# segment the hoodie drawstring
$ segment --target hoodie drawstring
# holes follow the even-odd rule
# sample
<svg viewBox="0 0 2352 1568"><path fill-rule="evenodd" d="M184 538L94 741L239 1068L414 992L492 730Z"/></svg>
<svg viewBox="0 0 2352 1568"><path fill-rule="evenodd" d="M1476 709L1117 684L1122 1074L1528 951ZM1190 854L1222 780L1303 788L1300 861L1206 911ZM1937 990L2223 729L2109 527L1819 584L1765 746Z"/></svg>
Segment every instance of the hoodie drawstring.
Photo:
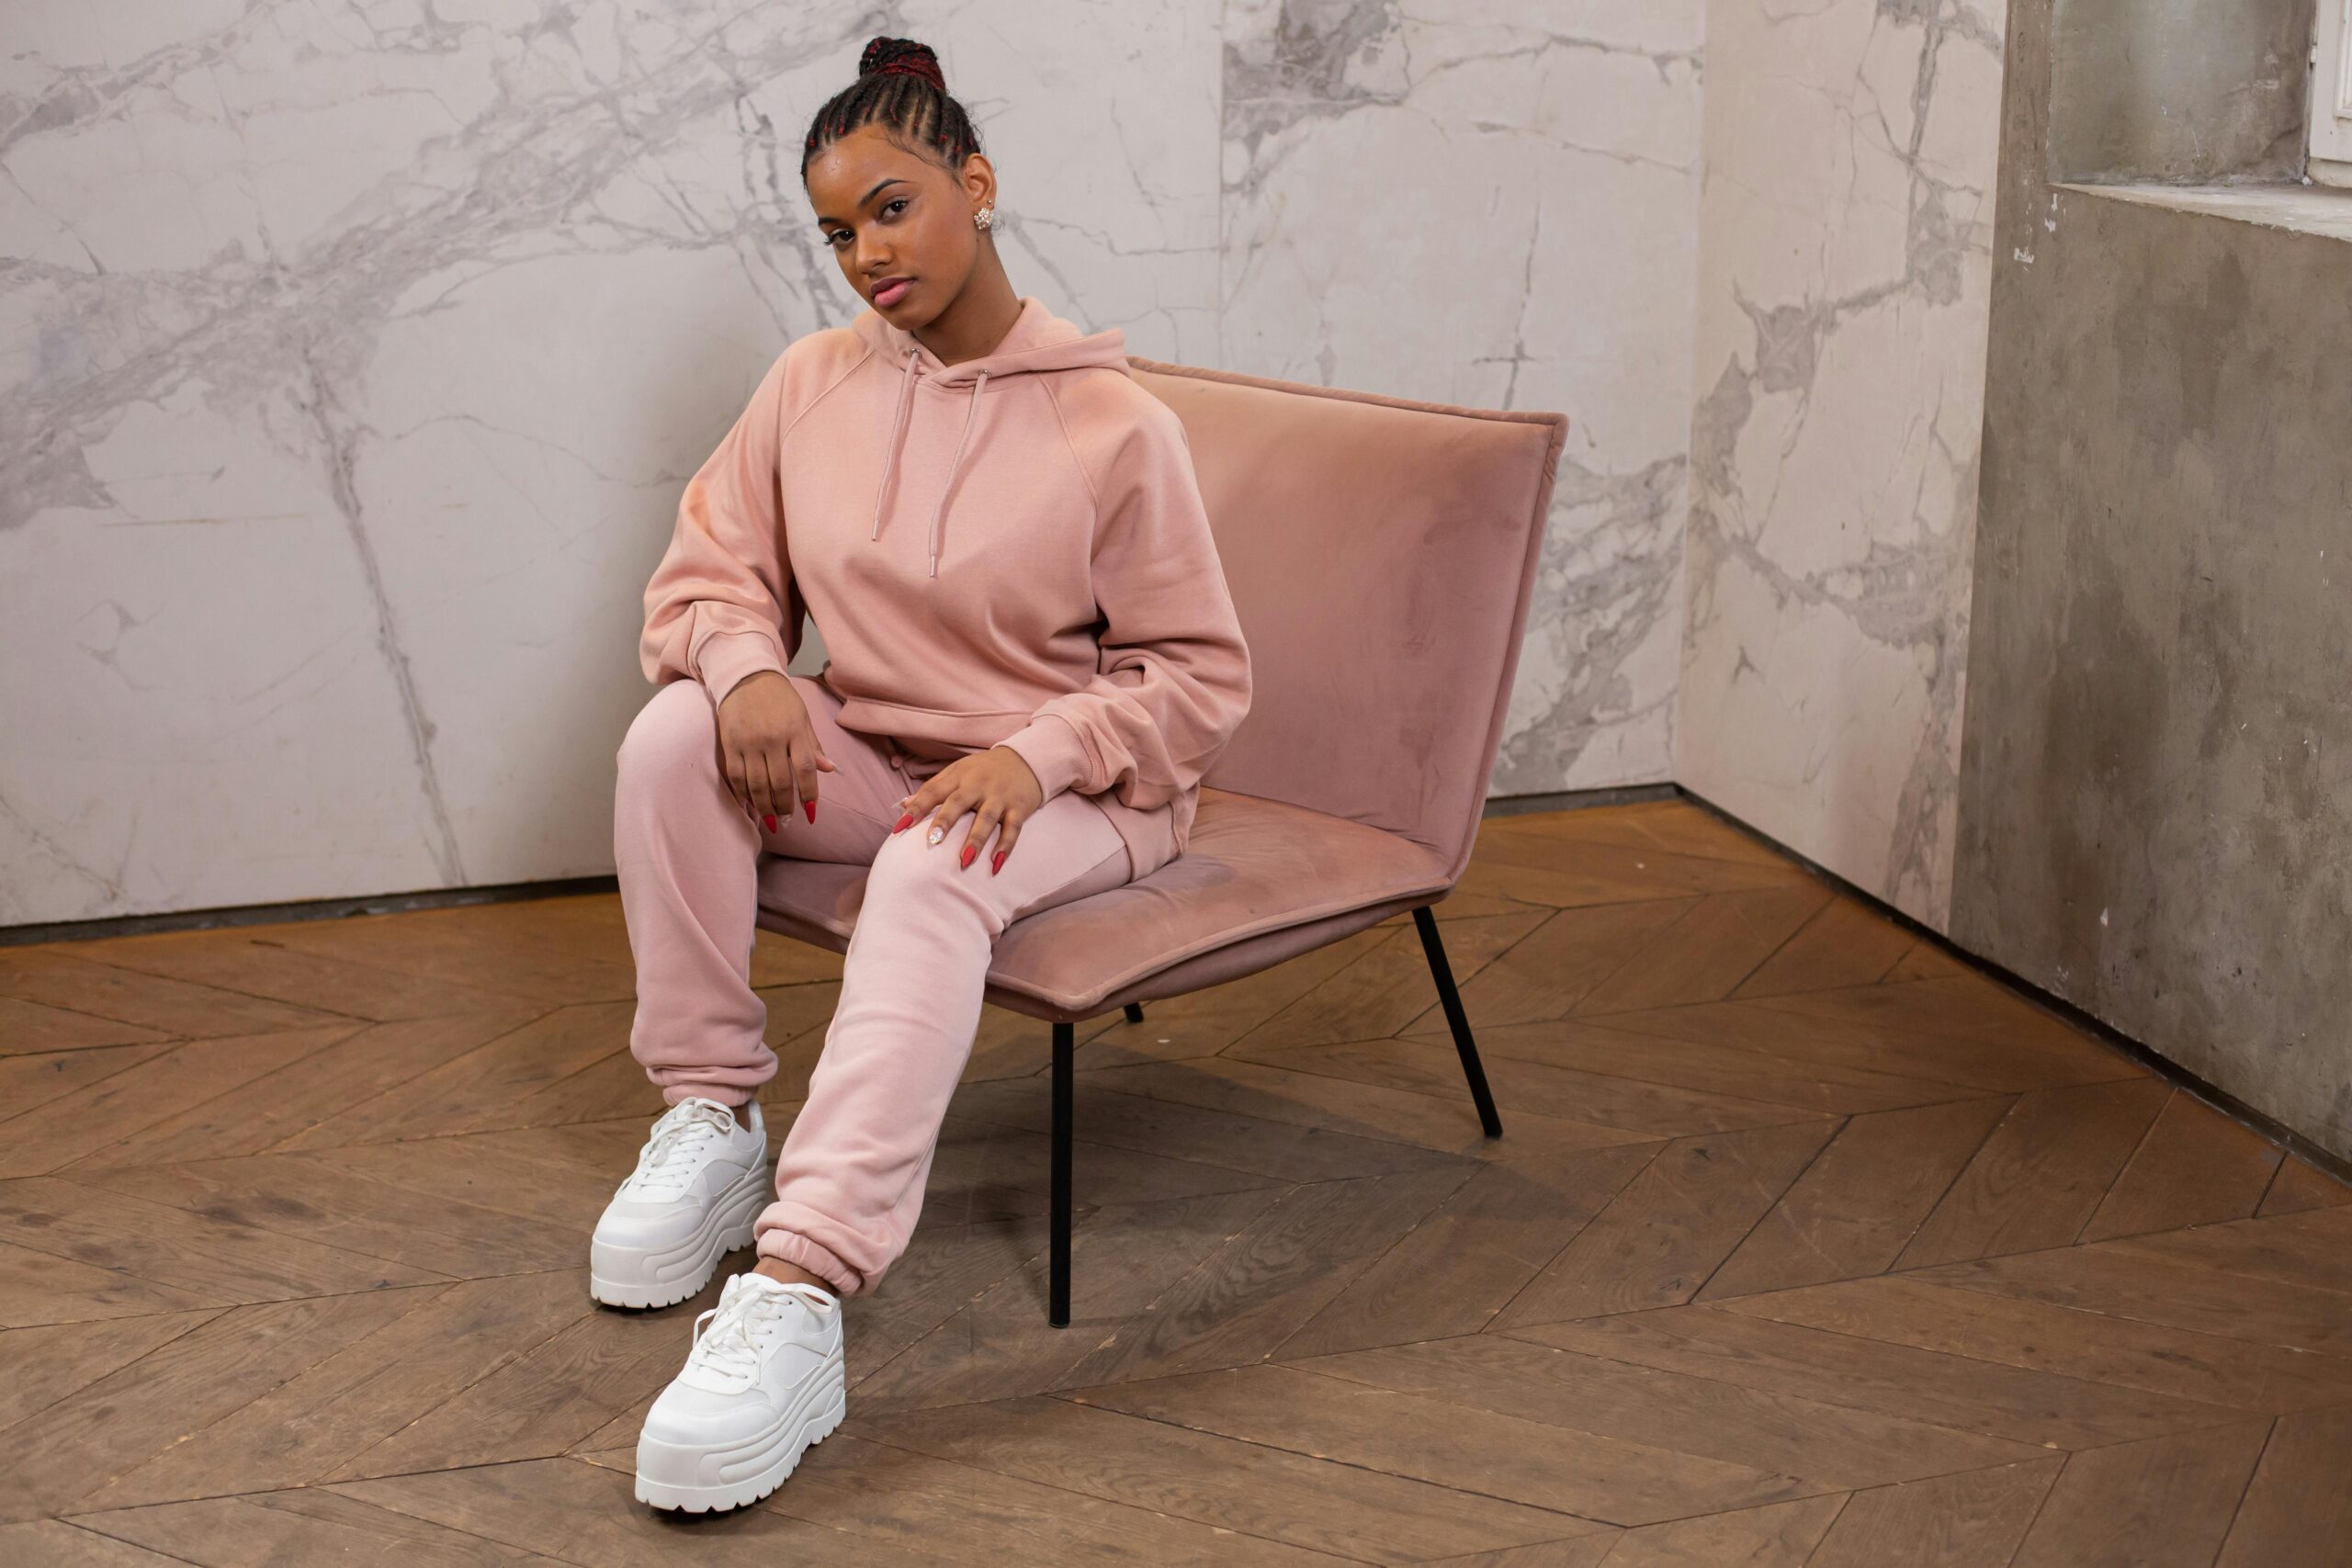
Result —
<svg viewBox="0 0 2352 1568"><path fill-rule="evenodd" d="M887 492L916 378L917 354L910 348L906 357L906 367L890 435L886 446L885 464L876 498L874 521L870 539L878 539L879 524L884 497Z"/></svg>
<svg viewBox="0 0 2352 1568"><path fill-rule="evenodd" d="M940 525L978 408L980 395L989 373L983 369L978 371L965 423L937 504L932 518L928 536L930 550L929 575L935 577L940 550Z"/></svg>
<svg viewBox="0 0 2352 1568"><path fill-rule="evenodd" d="M871 539L877 539L884 500L892 476L915 382L918 361L917 352L910 348L906 357L906 368L885 457L885 464L876 491ZM940 548L940 525L978 409L980 394L989 373L983 368L976 374L970 403L948 473L928 527L929 576L936 577Z"/></svg>

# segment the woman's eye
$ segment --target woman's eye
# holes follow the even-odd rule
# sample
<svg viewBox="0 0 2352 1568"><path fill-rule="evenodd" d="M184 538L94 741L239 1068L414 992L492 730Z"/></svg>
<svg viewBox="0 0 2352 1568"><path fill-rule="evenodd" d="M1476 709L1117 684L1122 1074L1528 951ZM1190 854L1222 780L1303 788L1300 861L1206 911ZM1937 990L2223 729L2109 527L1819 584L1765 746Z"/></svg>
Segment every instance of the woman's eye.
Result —
<svg viewBox="0 0 2352 1568"><path fill-rule="evenodd" d="M901 197L893 199L886 204L883 211L887 214L892 211L892 209L906 205L908 198Z"/></svg>

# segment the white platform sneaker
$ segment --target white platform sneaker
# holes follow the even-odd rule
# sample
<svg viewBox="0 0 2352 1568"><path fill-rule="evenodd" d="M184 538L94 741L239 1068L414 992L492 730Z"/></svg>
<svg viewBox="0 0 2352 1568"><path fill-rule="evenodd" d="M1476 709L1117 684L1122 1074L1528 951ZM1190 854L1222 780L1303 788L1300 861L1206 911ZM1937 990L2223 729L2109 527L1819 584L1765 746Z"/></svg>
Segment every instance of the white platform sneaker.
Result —
<svg viewBox="0 0 2352 1568"><path fill-rule="evenodd" d="M718 1305L696 1318L695 1343L681 1371L655 1400L645 1419L637 1449L636 1497L658 1508L699 1512L744 1506L770 1494L790 1474L807 1449L838 1428L845 1411L842 1314L839 1298L820 1288L749 1272L729 1277Z"/></svg>
<svg viewBox="0 0 2352 1568"><path fill-rule="evenodd" d="M595 1226L591 1242L590 1289L593 1298L608 1305L646 1308L667 1306L692 1296L708 1285L725 1254L753 1243L755 1218L774 1195L764 1120L756 1100L748 1103L740 1120L734 1108L697 1095L679 1100L655 1122L632 1173L621 1182Z"/></svg>

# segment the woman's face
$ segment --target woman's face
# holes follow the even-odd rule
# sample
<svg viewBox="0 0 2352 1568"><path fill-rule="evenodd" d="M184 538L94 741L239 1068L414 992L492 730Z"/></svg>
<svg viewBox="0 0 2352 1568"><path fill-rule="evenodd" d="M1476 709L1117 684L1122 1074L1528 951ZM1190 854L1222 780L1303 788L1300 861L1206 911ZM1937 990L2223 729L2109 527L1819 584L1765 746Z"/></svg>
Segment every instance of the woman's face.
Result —
<svg viewBox="0 0 2352 1568"><path fill-rule="evenodd" d="M972 215L992 197L993 175L980 153L970 155L960 178L934 163L905 151L878 128L867 125L838 140L809 164L803 177L824 243L832 247L844 276L859 294L891 323L910 333L930 322L956 299L970 275L981 241Z"/></svg>

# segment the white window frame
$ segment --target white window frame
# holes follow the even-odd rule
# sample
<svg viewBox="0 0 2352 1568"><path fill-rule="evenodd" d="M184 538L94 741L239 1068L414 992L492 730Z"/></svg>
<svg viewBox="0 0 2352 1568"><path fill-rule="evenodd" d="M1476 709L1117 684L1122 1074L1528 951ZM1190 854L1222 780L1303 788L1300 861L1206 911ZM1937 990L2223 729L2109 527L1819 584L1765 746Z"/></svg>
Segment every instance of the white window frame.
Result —
<svg viewBox="0 0 2352 1568"><path fill-rule="evenodd" d="M2312 62L2312 80L2307 141L2310 178L2316 183L2352 187L2352 0L2318 0Z"/></svg>

